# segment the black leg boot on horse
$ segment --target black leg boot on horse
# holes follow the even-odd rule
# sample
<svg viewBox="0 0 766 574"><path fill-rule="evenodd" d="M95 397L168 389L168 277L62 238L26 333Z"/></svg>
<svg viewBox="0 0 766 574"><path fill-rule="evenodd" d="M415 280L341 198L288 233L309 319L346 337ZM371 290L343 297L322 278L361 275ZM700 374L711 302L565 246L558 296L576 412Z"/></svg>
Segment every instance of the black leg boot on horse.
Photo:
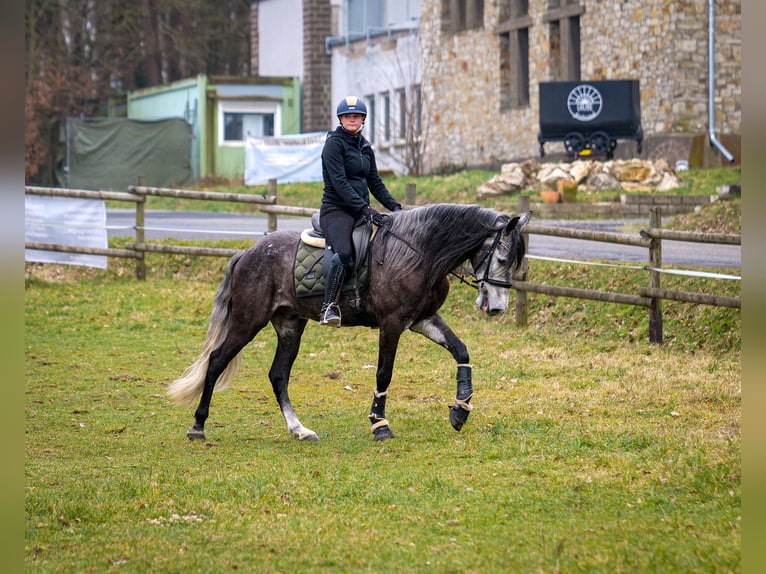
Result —
<svg viewBox="0 0 766 574"><path fill-rule="evenodd" d="M337 253L333 255L331 263L330 270L326 279L324 301L320 313L320 325L327 325L337 327L341 327L341 315L337 302L345 276L345 267Z"/></svg>

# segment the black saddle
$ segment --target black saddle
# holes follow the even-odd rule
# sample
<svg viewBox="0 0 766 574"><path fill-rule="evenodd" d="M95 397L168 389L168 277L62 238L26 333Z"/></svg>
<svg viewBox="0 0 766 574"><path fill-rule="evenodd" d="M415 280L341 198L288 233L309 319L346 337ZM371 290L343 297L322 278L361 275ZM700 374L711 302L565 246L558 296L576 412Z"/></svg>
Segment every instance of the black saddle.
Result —
<svg viewBox="0 0 766 574"><path fill-rule="evenodd" d="M302 232L296 255L294 275L296 293L297 297L318 296L324 293L325 278L328 274L333 254L331 246L327 245L319 223L319 214L314 214L311 219L312 227ZM353 269L347 274L341 291L347 293L349 304L359 315L364 313L360 295L367 288L369 279L370 244L374 235L375 227L362 217L355 224L352 234L352 241L354 249Z"/></svg>
<svg viewBox="0 0 766 574"><path fill-rule="evenodd" d="M355 275L362 264L366 264L369 256L369 246L371 241L374 236L374 227L366 218L361 218L356 221L352 234L352 241L354 252L354 265L351 275ZM312 227L303 231L301 235L301 240L307 245L314 247L325 249L322 264L325 275L329 270L330 263L332 259L331 246L327 245L324 234L321 228L319 213L314 213L311 218L311 223Z"/></svg>

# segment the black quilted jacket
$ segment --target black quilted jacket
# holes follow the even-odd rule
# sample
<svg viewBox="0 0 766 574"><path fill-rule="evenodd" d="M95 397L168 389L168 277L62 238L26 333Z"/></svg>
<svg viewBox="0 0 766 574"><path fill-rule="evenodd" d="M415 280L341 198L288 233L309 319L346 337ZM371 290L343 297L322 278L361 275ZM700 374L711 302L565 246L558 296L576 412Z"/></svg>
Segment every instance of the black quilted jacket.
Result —
<svg viewBox="0 0 766 574"><path fill-rule="evenodd" d="M322 201L323 205L339 207L358 216L363 208L370 205L369 191L384 206L391 211L400 209L401 205L393 198L378 174L374 152L371 145L361 134L357 135L347 132L339 125L335 131L329 132L322 153L322 169L324 188Z"/></svg>

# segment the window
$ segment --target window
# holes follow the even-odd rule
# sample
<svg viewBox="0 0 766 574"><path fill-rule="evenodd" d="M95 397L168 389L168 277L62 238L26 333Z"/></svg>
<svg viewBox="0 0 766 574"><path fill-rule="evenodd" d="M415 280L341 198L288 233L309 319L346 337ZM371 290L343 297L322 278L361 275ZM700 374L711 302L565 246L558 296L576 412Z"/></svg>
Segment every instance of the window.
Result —
<svg viewBox="0 0 766 574"><path fill-rule="evenodd" d="M387 142L391 140L391 120L390 115L391 107L390 94L388 93L381 94L381 98L383 110L382 109L383 116L382 120L383 130L383 139Z"/></svg>
<svg viewBox="0 0 766 574"><path fill-rule="evenodd" d="M528 13L528 0L507 0L502 6L498 28L500 51L500 75L501 79L500 110L529 106L529 29L531 25L531 20Z"/></svg>
<svg viewBox="0 0 766 574"><path fill-rule="evenodd" d="M398 134L398 138L401 140L405 140L407 136L406 129L407 131L407 116L408 112L406 94L404 87L396 90L399 111Z"/></svg>
<svg viewBox="0 0 766 574"><path fill-rule="evenodd" d="M458 33L464 31L482 28L484 24L484 0L442 0L442 30L448 33Z"/></svg>
<svg viewBox="0 0 766 574"><path fill-rule="evenodd" d="M224 141L244 141L247 136L255 137L274 136L274 114L244 113L224 113Z"/></svg>
<svg viewBox="0 0 766 574"><path fill-rule="evenodd" d="M219 144L233 146L243 145L248 137L266 137L281 135L280 124L280 111L279 104L275 102L242 102L219 100L218 129L218 136Z"/></svg>
<svg viewBox="0 0 766 574"><path fill-rule="evenodd" d="M422 94L420 85L413 86L413 93L415 101L414 111L413 116L414 126L413 131L416 138L420 137L422 126L421 122L422 108Z"/></svg>
<svg viewBox="0 0 766 574"><path fill-rule="evenodd" d="M367 128L368 135L367 138L371 143L375 143L375 123L376 119L375 106L375 99L373 94L364 95L363 99L366 103L368 112L365 124Z"/></svg>
<svg viewBox="0 0 766 574"><path fill-rule="evenodd" d="M579 5L579 0L548 0L548 11L543 15L543 20L549 27L550 76L554 81L579 81L581 60L580 45L580 17L585 11L584 7Z"/></svg>
<svg viewBox="0 0 766 574"><path fill-rule="evenodd" d="M379 28L383 26L383 8L381 0L348 0L347 9L347 33L350 35L358 34L365 35L370 28Z"/></svg>

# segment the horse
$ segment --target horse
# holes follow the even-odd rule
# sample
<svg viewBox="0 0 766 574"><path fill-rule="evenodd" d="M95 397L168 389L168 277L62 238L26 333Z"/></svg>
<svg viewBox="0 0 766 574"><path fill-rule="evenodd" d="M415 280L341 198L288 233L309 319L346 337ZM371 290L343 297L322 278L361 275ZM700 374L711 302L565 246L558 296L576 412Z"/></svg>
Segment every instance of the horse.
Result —
<svg viewBox="0 0 766 574"><path fill-rule="evenodd" d="M460 432L473 408L472 366L467 348L438 313L449 293L449 275L470 262L473 285L478 291L476 305L490 317L507 311L513 272L519 267L527 250L521 231L531 218L531 212L513 216L479 206L441 203L385 214L385 223L377 228L369 247L368 285L361 294L361 305L351 305L350 295L342 292L339 301L343 327L364 326L379 329L377 369L369 418L375 442L395 437L384 411L400 336L408 329L445 348L456 362L457 396L448 413L451 426ZM198 399L193 426L186 432L189 439L205 439L204 427L214 392L228 388L240 365L243 349L270 322L276 332L278 344L268 375L277 402L292 437L307 441L319 440L317 433L301 424L287 393L290 376L308 320L318 321L323 296L296 297L294 279L294 264L301 237L298 231L276 231L231 258L214 299L206 339L197 360L166 389L171 403L193 406Z"/></svg>

